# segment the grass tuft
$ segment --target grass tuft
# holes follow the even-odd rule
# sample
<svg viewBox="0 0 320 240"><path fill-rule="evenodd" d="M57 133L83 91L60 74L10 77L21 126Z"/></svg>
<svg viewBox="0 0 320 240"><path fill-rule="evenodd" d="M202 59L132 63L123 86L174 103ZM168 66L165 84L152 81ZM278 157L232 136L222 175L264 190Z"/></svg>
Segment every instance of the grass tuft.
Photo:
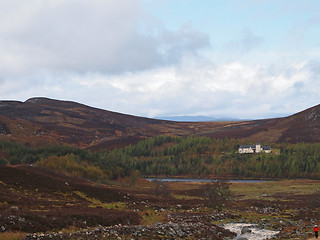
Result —
<svg viewBox="0 0 320 240"><path fill-rule="evenodd" d="M3 232L5 233L0 233L0 239L3 240L20 240L24 238L25 238L25 237L27 233L23 232Z"/></svg>

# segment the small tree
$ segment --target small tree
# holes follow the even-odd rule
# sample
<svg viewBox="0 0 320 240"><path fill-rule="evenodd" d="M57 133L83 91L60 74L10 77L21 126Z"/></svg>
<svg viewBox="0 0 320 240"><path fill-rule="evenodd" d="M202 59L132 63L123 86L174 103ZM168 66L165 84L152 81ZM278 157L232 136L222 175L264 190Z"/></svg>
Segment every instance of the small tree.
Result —
<svg viewBox="0 0 320 240"><path fill-rule="evenodd" d="M227 201L231 198L231 193L229 187L230 187L230 183L228 181L224 180L219 180L215 182L210 184L206 184L205 198L205 202L208 207L211 207L217 209L221 211L224 204Z"/></svg>
<svg viewBox="0 0 320 240"><path fill-rule="evenodd" d="M157 179L153 179L152 182L153 183L155 184L154 190L154 194L157 196L165 197L169 197L170 195L170 191L169 193L168 187L164 182Z"/></svg>
<svg viewBox="0 0 320 240"><path fill-rule="evenodd" d="M140 177L141 179L141 175L139 170L133 170L130 174L130 176L128 178L128 185L133 186L134 186L136 182Z"/></svg>

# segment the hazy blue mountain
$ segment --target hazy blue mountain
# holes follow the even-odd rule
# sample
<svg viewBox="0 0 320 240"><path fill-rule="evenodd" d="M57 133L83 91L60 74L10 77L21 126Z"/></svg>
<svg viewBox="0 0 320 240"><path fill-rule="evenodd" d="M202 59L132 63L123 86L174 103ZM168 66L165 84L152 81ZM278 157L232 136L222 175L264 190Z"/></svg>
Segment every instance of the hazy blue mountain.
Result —
<svg viewBox="0 0 320 240"><path fill-rule="evenodd" d="M154 117L154 119L165 120L173 121L186 122L206 122L223 121L239 121L240 119L229 117L220 117L202 116L164 116L160 117L160 116L158 117Z"/></svg>

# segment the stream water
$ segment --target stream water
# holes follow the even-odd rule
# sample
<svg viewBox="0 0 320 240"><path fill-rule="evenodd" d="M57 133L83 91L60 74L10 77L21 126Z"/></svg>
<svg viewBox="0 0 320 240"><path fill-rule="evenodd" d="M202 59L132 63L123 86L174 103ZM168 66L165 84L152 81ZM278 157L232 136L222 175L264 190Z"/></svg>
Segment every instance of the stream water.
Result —
<svg viewBox="0 0 320 240"><path fill-rule="evenodd" d="M276 231L274 231L263 229L258 228L258 225L256 224L240 223L227 223L229 224L224 224L222 227L236 233L237 235L238 236L234 239L242 239L240 238L251 240L260 240L264 239L271 238L280 232ZM241 230L246 227L246 228L250 228L251 232L249 232L241 234Z"/></svg>

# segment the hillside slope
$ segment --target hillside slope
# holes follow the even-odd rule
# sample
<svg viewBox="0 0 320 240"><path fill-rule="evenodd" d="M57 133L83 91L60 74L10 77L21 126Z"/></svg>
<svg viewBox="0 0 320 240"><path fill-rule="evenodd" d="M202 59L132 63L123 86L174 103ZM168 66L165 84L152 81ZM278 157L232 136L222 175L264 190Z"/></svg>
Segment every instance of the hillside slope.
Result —
<svg viewBox="0 0 320 240"><path fill-rule="evenodd" d="M67 176L45 169L34 167L27 165L13 167L5 166L0 166L0 203L0 215L1 213L0 223L7 231L26 231L30 232L45 231L71 226L85 227L88 226L96 226L98 221L102 225L126 224L131 223L138 224L140 219L139 215L130 210L119 211L100 207L92 207L91 199L96 199L108 203L124 201L126 194L122 190L109 187L104 185L98 186L91 183L85 180Z"/></svg>
<svg viewBox="0 0 320 240"><path fill-rule="evenodd" d="M156 120L128 115L97 109L73 102L65 101L61 101L44 98L33 98L24 102L12 101L0 101L0 132L2 136L34 145L41 143L65 143L80 146L86 146L101 141L108 141L116 139L128 137L139 139L149 135L143 132L148 126L165 124L165 121Z"/></svg>
<svg viewBox="0 0 320 240"><path fill-rule="evenodd" d="M220 123L179 123L171 121L159 120L128 115L95 108L69 101L62 101L45 98L31 98L24 102L14 101L0 101L0 139L17 141L32 146L36 146L58 144L68 144L79 147L87 147L92 149L109 148L126 145L150 137L161 134L182 135L191 135L199 132L208 131L214 128L225 125Z"/></svg>
<svg viewBox="0 0 320 240"><path fill-rule="evenodd" d="M39 146L57 144L68 144L73 146L98 150L102 148L110 148L119 147L134 143L146 138L158 135L182 135L209 136L213 138L242 138L244 142L266 142L270 143L275 142L320 142L320 105L316 106L291 116L283 118L248 121L220 122L178 122L152 119L128 115L95 108L74 102L68 101L62 101L45 98L31 98L24 102L14 101L0 101L0 140L10 140L20 142L27 145L34 146Z"/></svg>
<svg viewBox="0 0 320 240"><path fill-rule="evenodd" d="M308 143L320 142L320 105L318 105L287 117L281 118L270 119L251 121L235 126L226 127L210 135L212 137L220 137L241 138L245 138L253 142L288 142L292 143L303 142L310 142Z"/></svg>

